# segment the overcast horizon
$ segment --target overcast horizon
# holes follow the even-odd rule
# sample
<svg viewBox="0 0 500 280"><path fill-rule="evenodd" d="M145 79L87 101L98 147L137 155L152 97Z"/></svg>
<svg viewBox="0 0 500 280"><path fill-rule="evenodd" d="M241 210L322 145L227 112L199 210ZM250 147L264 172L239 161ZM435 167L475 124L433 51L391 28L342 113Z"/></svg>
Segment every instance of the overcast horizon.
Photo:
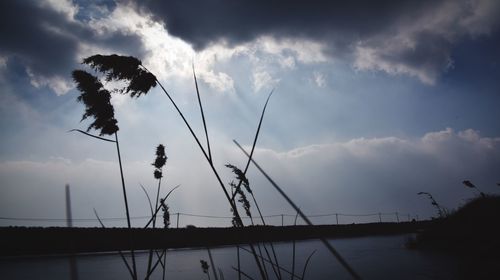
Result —
<svg viewBox="0 0 500 280"><path fill-rule="evenodd" d="M248 149L252 143L262 108L269 93L274 90L265 115L254 158L300 207L307 214L341 213L356 214L399 212L405 221L408 214L423 219L438 215L427 198L416 194L421 191L431 193L442 206L452 210L478 194L461 183L470 179L483 193L500 194L500 109L500 2L492 0L459 1L354 1L350 4L339 4L334 1L127 1L44 0L40 1L0 1L0 114L1 118L0 179L0 218L65 218L64 185L70 183L74 218L94 218L94 207L102 217L125 217L116 150L113 145L68 130L88 128L89 120L81 121L85 106L77 101L78 91L70 76L74 69L90 70L81 63L83 58L96 54L117 54L137 57L161 82L174 98L200 138L204 135L191 66L196 69L215 164L225 184L234 179L226 162L244 169L245 157L231 141L235 139ZM208 164L177 113L159 87L155 87L147 95L136 98L114 94L112 100L119 128L120 142L131 216L148 216L149 206L140 184L153 196L157 182L153 177L155 149L158 144L165 145L168 159L164 172L163 193L180 184L167 202L172 212L231 217L228 204ZM264 215L295 213L252 164L247 174ZM231 226L230 220L196 219L185 216L180 224L201 226ZM19 225L65 226L62 222L0 220L0 226ZM335 223L335 217L312 220L319 223ZM127 222L108 222L107 226L125 226ZM74 226L98 226L97 222L84 222ZM144 219L132 221L133 226L143 226ZM282 224L279 217L269 223ZM340 222L362 222L367 220L348 220Z"/></svg>

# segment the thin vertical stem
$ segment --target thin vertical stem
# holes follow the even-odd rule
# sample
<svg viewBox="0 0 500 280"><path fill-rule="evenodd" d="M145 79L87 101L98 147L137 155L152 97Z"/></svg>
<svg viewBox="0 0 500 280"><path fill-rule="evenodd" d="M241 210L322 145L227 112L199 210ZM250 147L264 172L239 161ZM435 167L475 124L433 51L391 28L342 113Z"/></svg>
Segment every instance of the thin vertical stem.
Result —
<svg viewBox="0 0 500 280"><path fill-rule="evenodd" d="M296 241L294 238L293 242L292 257L292 265L291 276L291 280L293 280L294 275L295 271L295 267L296 251ZM298 212L295 217L294 224L295 227L297 224Z"/></svg>
<svg viewBox="0 0 500 280"><path fill-rule="evenodd" d="M212 255L210 250L207 246L207 250L209 257L209 258L211 265L213 273L215 280L218 280L218 277L216 272L214 263Z"/></svg>
<svg viewBox="0 0 500 280"><path fill-rule="evenodd" d="M166 279L165 278L166 268L166 249L164 249L163 254L164 252L164 257L163 264L164 262L163 269L163 273L162 280Z"/></svg>
<svg viewBox="0 0 500 280"><path fill-rule="evenodd" d="M157 78L156 81L171 102L189 130L196 142L209 164L227 199L230 204L234 214L237 222L240 227L244 226L241 218L237 209L236 204L232 200L213 163L206 152L201 143L186 119L175 102L170 95L159 81ZM262 266L258 258L257 254L253 245L249 243L249 245L252 250L257 265L262 278L266 279Z"/></svg>
<svg viewBox="0 0 500 280"><path fill-rule="evenodd" d="M121 258L126 266L126 267L130 274L133 279L134 279L134 274L128 263L128 262L122 252L122 251L119 250L118 252ZM102 228L106 228L104 224L100 218L97 212L94 207L94 209L93 210L97 219L100 224Z"/></svg>
<svg viewBox="0 0 500 280"><path fill-rule="evenodd" d="M240 256L240 250L239 245L236 246L237 250L237 257L238 273L238 280L241 280L241 271Z"/></svg>
<svg viewBox="0 0 500 280"><path fill-rule="evenodd" d="M157 194L156 196L155 205L155 209L158 208L158 203L160 191L161 183L161 176L158 180ZM151 269L153 255L153 251L152 248L149 252L148 260L148 264L147 271L149 272ZM155 228L156 220L156 215L153 214L153 210L152 213L153 220L152 224L152 228ZM148 280L149 278L150 277L146 277L145 280ZM151 206L151 202L150 200L150 204ZM145 189L144 191L146 192ZM149 200L149 195L148 198Z"/></svg>
<svg viewBox="0 0 500 280"><path fill-rule="evenodd" d="M135 258L134 248L132 234L131 230L131 226L129 210L127 197L125 184L123 170L122 166L121 157L117 132L115 132L115 142L116 144L119 163L120 171L122 186L123 193L125 205L127 221L127 225L129 230L131 245L131 251L132 263L134 275L134 279L137 279L137 272Z"/></svg>
<svg viewBox="0 0 500 280"><path fill-rule="evenodd" d="M272 179L258 164L253 158L250 159L255 166L264 176L271 184L294 209L294 210L298 212L300 216L309 226L313 225L309 219L300 209L288 196ZM325 246L337 259L341 264L351 275L355 279L362 279L351 267L344 259L325 238L319 238ZM236 140L232 140L241 150L246 156L250 158L250 156L241 146Z"/></svg>
<svg viewBox="0 0 500 280"><path fill-rule="evenodd" d="M193 69L193 76L194 78L197 95L199 105L203 123L205 133L207 144L207 145L209 160L212 161L213 157L212 159L210 144L207 127L205 117L203 108L202 104L199 90L197 80L196 73L195 75L194 63L192 67Z"/></svg>

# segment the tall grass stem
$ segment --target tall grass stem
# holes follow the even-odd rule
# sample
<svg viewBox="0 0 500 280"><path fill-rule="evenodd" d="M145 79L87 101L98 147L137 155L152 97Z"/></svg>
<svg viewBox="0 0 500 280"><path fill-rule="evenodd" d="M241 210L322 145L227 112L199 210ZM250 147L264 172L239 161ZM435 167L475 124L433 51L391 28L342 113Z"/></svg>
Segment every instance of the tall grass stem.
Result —
<svg viewBox="0 0 500 280"><path fill-rule="evenodd" d="M288 196L274 181L259 165L242 147L236 140L232 140L241 150L246 156L250 158L252 162L255 166L264 176L271 184L285 199L294 209L300 216L309 226L313 226L312 222L306 216L300 209ZM329 242L324 238L319 238L325 246L337 259L341 264L351 275L355 279L362 279L345 260Z"/></svg>
<svg viewBox="0 0 500 280"><path fill-rule="evenodd" d="M130 216L127 197L125 183L122 165L121 157L118 138L117 132L115 132L115 142L117 150L118 157L120 170L121 180L124 198L126 212L127 222L128 229L131 230L131 227ZM132 263L134 275L134 279L137 279L137 273L135 257L134 247L132 235L132 232L130 232L131 251Z"/></svg>

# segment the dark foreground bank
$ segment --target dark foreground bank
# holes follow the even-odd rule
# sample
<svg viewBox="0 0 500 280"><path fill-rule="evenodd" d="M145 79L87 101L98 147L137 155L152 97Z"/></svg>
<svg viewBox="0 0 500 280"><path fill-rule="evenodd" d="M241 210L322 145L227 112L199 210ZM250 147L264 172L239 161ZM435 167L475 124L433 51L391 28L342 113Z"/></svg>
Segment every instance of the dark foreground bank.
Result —
<svg viewBox="0 0 500 280"><path fill-rule="evenodd" d="M257 226L241 228L190 228L168 229L133 229L129 230L124 228L46 228L6 227L0 228L0 255L5 256L35 255L44 254L57 254L127 250L132 246L136 249L167 248L186 248L255 243L266 241L284 241L314 239L319 237L336 238L375 235L385 235L417 232L428 227L429 222L419 222L393 223L382 223L339 225L302 226L287 226L283 227L265 226Z"/></svg>
<svg viewBox="0 0 500 280"><path fill-rule="evenodd" d="M455 211L444 217L433 222L426 230L419 233L414 240L409 241L407 245L411 248L426 250L437 250L478 257L496 257L500 262L500 196L496 195L482 195L472 199Z"/></svg>

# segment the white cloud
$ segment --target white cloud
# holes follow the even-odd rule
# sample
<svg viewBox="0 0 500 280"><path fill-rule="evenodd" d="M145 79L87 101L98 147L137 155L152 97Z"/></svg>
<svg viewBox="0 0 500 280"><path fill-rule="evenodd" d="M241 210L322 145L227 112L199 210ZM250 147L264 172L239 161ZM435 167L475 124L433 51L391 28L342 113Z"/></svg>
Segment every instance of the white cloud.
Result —
<svg viewBox="0 0 500 280"><path fill-rule="evenodd" d="M263 89L270 89L277 85L279 83L279 79L273 78L270 73L269 73L265 71L258 71L254 72L252 77L253 83L253 87L255 92L259 92Z"/></svg>
<svg viewBox="0 0 500 280"><path fill-rule="evenodd" d="M441 131L428 133L420 138L406 139L396 137L374 138L369 139L363 138L353 139L349 141L307 146L283 152L278 152L268 149L257 149L254 157L279 185L285 188L290 196L299 199L298 203L310 212L330 212L334 209L354 213L367 213L381 211L398 211L420 214L421 217L433 215L433 208L415 194L420 191L429 191L445 206L449 208L457 207L465 199L476 195L461 186L460 181L467 179L477 183L484 192L496 192L495 182L499 179L496 171L500 166L500 138L481 137L477 131L471 130L461 131L457 133L450 129ZM265 184L265 180L258 179L254 184ZM307 202L309 196L311 201Z"/></svg>
<svg viewBox="0 0 500 280"><path fill-rule="evenodd" d="M60 96L65 94L74 87L71 81L68 80L56 75L50 77L46 77L42 75L38 75L33 73L29 67L25 70L30 78L30 82L33 87L40 88L46 86L52 89L56 94Z"/></svg>
<svg viewBox="0 0 500 280"><path fill-rule="evenodd" d="M229 62L233 59L243 56L249 59L252 63L253 80L256 90L262 88L263 84L276 84L277 80L270 77L270 69L276 65L285 70L294 69L297 63L307 64L328 62L329 60L324 54L324 45L313 41L294 39L276 39L268 36L260 37L251 42L235 46L229 46L224 40L212 44L203 50L197 52L188 44L180 39L171 36L161 23L153 21L149 15L141 14L131 6L119 5L108 17L90 20L90 25L96 32L102 36L116 32L120 32L124 34L134 34L140 36L143 46L146 50L147 55L143 60L144 64L161 78L166 80L173 77L180 77L184 79L192 79L192 63L194 61L198 79L217 91L228 92L234 92L234 81L230 74L217 69L219 65ZM86 56L101 51L106 51L90 46L82 45L80 56Z"/></svg>
<svg viewBox="0 0 500 280"><path fill-rule="evenodd" d="M234 91L233 79L226 73L214 70L213 66L216 60L209 54L213 54L214 50L209 50L200 55L196 54L192 47L185 42L170 35L161 23L153 21L150 16L138 13L133 7L125 5L119 5L108 17L99 19L91 20L90 24L98 33L103 35L116 32L120 32L124 34L134 34L140 37L147 54L142 63L145 65L162 80L167 80L171 78L180 77L187 79L192 79L192 62L196 57L196 68L199 79L218 91L230 92ZM219 57L224 54L224 49L217 49ZM94 51L90 46L86 52L87 53Z"/></svg>
<svg viewBox="0 0 500 280"><path fill-rule="evenodd" d="M461 185L462 180L472 180L484 193L496 192L497 171L500 166L500 138L482 137L477 131L469 130L454 132L451 128L441 131L428 133L417 139L406 139L395 137L371 138L359 138L346 141L310 145L283 152L262 148L256 149L254 157L269 174L306 213L323 213L339 211L349 213L395 212L417 214L422 218L434 215L434 209L424 200L415 194L420 191L429 191L445 207L454 208L475 194ZM78 161L62 157L53 157L46 161L5 161L0 163L0 174L4 180L0 206L2 213L15 213L28 216L30 210L48 214L42 216L58 216L64 207L52 200L62 193L62 188L68 181L74 188L76 213L81 216L92 217L92 207L96 207L105 216L122 215L123 205L117 162L89 159ZM168 164L166 181L168 186L183 184L171 202L174 209L191 213L228 214L220 188L204 162L192 161L196 153L178 153L171 150ZM134 216L147 213L147 205L137 183L143 183L151 192L153 183L150 160L124 161L124 168ZM293 212L260 174L251 166L248 176L264 213L289 213ZM221 143L218 162L229 162L239 165L243 160L242 153L229 143ZM224 183L232 178L231 173L219 164ZM22 210L20 205L30 204L30 209ZM228 225L230 221L221 221L221 225ZM206 225L211 221L199 221Z"/></svg>
<svg viewBox="0 0 500 280"><path fill-rule="evenodd" d="M287 38L283 39L277 39L269 36L265 36L257 39L253 44L259 45L263 52L281 56L286 59L285 53L289 52L293 53L295 59L300 62L308 64L313 63L329 62L331 58L328 58L324 53L326 47L323 43L315 42L311 40Z"/></svg>
<svg viewBox="0 0 500 280"><path fill-rule="evenodd" d="M6 68L8 58L6 57L0 56L0 69L2 68Z"/></svg>
<svg viewBox="0 0 500 280"><path fill-rule="evenodd" d="M316 85L321 88L325 87L326 85L326 81L325 76L321 73L317 71L314 71L313 74L313 80Z"/></svg>

